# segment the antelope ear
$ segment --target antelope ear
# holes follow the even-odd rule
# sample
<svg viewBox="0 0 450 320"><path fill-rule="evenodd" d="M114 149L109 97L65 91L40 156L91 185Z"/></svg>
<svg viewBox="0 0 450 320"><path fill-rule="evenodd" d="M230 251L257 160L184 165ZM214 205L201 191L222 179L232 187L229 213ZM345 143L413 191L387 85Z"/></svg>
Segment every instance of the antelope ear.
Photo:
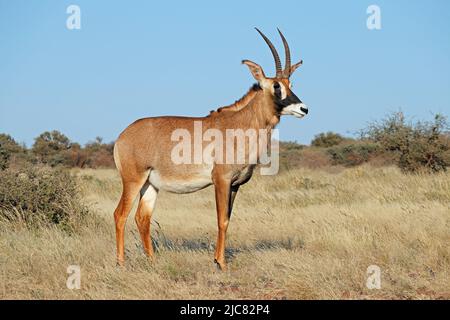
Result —
<svg viewBox="0 0 450 320"><path fill-rule="evenodd" d="M290 75L292 75L296 69L302 65L303 63L303 62L301 59L299 62L291 66L289 71L290 73Z"/></svg>
<svg viewBox="0 0 450 320"><path fill-rule="evenodd" d="M262 67L255 63L251 61L247 60L243 60L242 63L248 66L254 78L259 82L265 79L265 75L263 70Z"/></svg>

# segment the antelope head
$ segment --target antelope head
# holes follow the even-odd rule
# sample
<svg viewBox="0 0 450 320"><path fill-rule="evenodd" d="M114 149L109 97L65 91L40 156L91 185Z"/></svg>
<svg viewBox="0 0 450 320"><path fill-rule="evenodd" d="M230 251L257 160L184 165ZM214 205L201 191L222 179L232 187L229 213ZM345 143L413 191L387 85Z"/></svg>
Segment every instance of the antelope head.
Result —
<svg viewBox="0 0 450 320"><path fill-rule="evenodd" d="M263 38L269 47L275 60L276 72L276 76L272 78L266 77L264 72L261 66L249 60L243 60L242 63L248 66L253 76L258 82L263 91L273 99L275 111L278 115L292 115L299 118L304 117L308 112L307 106L292 92L291 87L290 77L297 68L302 64L302 60L295 64L291 65L291 60L289 47L285 38L279 29L278 30L284 45L285 51L285 67L283 71L282 68L279 56L274 46L271 42L259 29L255 28Z"/></svg>

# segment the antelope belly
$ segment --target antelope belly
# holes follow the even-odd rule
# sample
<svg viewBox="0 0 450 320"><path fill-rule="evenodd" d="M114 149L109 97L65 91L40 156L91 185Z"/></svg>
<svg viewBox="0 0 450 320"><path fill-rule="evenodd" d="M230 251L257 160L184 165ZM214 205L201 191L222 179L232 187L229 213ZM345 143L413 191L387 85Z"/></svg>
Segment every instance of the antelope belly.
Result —
<svg viewBox="0 0 450 320"><path fill-rule="evenodd" d="M189 193L197 191L202 189L212 184L212 180L211 177L205 176L193 176L188 178L184 178L178 177L168 178L161 176L157 170L152 170L149 177L149 182L157 189L166 191L174 193Z"/></svg>

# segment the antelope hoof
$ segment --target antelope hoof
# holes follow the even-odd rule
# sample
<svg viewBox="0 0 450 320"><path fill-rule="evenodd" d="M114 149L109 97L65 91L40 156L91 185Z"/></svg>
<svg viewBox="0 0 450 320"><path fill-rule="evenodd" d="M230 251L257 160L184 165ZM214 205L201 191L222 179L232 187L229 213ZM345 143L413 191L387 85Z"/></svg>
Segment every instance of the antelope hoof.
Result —
<svg viewBox="0 0 450 320"><path fill-rule="evenodd" d="M216 259L214 259L214 263L215 262L217 267L222 271L226 271L227 270L227 266L225 262L226 261L219 261Z"/></svg>
<svg viewBox="0 0 450 320"><path fill-rule="evenodd" d="M121 260L117 259L116 262L116 266L119 267L124 267L125 262L123 261L125 260Z"/></svg>

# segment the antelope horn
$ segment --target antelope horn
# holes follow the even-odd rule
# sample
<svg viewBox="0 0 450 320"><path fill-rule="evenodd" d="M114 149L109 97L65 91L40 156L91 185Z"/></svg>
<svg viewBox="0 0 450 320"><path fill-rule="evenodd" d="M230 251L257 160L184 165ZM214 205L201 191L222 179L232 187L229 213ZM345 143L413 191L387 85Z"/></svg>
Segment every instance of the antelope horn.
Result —
<svg viewBox="0 0 450 320"><path fill-rule="evenodd" d="M278 31L282 39L285 50L285 68L283 72L283 76L286 78L288 78L290 77L291 59L290 54L290 50L287 41L281 31L277 28Z"/></svg>
<svg viewBox="0 0 450 320"><path fill-rule="evenodd" d="M282 77L283 74L280 60L279 56L274 46L268 38L257 28L255 28L263 38L269 47L271 51L275 61L276 69L276 77L278 78Z"/></svg>

